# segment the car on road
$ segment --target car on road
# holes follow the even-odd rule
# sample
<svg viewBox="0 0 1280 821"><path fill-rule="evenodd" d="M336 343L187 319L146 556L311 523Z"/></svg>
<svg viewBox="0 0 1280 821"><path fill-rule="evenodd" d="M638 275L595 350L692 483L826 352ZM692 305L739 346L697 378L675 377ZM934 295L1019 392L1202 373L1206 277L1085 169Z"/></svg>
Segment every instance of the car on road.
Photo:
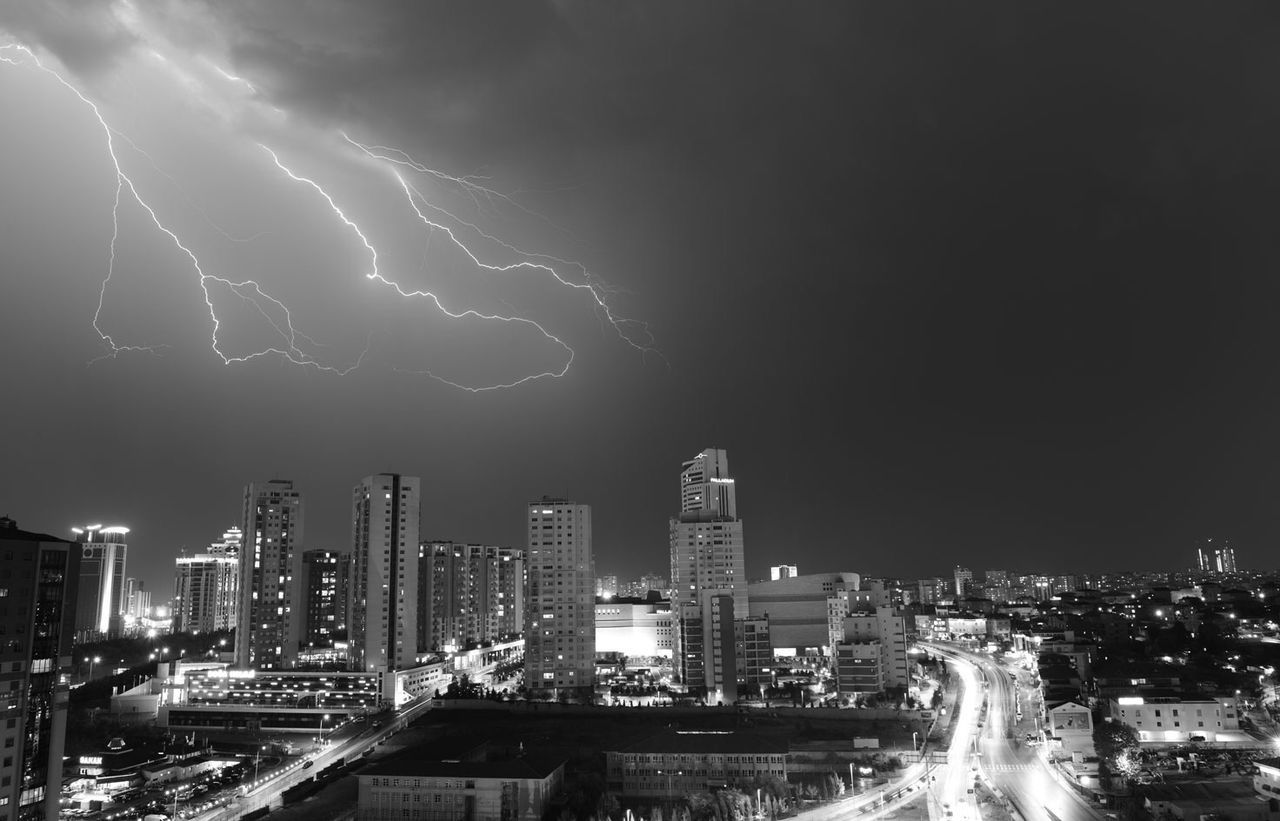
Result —
<svg viewBox="0 0 1280 821"><path fill-rule="evenodd" d="M314 766L315 762L313 759L309 759L302 765L302 769L306 769Z"/></svg>

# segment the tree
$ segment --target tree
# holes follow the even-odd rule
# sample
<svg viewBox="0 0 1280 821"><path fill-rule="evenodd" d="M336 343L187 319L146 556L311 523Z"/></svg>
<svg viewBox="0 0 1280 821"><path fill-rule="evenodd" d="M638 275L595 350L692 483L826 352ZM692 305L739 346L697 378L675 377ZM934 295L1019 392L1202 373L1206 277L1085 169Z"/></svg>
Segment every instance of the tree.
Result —
<svg viewBox="0 0 1280 821"><path fill-rule="evenodd" d="M1107 773L1127 777L1132 775L1138 770L1138 755L1139 745L1137 733L1127 725L1107 717L1104 721L1095 724L1094 733L1095 748Z"/></svg>

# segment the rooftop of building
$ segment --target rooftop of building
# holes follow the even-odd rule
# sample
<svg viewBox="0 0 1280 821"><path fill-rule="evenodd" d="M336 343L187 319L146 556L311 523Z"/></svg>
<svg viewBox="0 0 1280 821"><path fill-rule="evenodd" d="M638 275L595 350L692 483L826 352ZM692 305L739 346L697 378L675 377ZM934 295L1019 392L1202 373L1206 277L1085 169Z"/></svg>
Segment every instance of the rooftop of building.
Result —
<svg viewBox="0 0 1280 821"><path fill-rule="evenodd" d="M1066 706L1072 706L1088 710L1088 707L1078 699L1051 699L1045 703L1045 710L1054 710Z"/></svg>
<svg viewBox="0 0 1280 821"><path fill-rule="evenodd" d="M1116 659L1104 661L1094 665L1094 677L1103 680L1109 678L1160 677L1178 679L1182 672L1181 668L1164 662L1140 661Z"/></svg>
<svg viewBox="0 0 1280 821"><path fill-rule="evenodd" d="M40 533L21 530L14 519L6 516L0 518L0 541L52 542L59 543L71 543L68 539Z"/></svg>
<svg viewBox="0 0 1280 821"><path fill-rule="evenodd" d="M1258 799L1252 785L1245 781L1228 781L1214 782L1197 780L1189 782L1172 782L1142 786L1142 797L1151 802L1162 802L1175 804L1182 808L1184 815L1191 811L1194 816L1229 816L1230 809L1256 808Z"/></svg>
<svg viewBox="0 0 1280 821"><path fill-rule="evenodd" d="M624 753L683 753L716 754L751 753L786 754L790 750L786 743L752 733L731 731L684 730L669 728L654 735L614 751Z"/></svg>
<svg viewBox="0 0 1280 821"><path fill-rule="evenodd" d="M460 779L544 779L563 766L568 758L551 753L511 751L494 751L490 747L488 751L498 757L477 757L469 752L457 758L440 758L436 750L429 754L417 749L360 770L360 776L456 777Z"/></svg>
<svg viewBox="0 0 1280 821"><path fill-rule="evenodd" d="M1188 693L1168 688L1142 689L1134 688L1134 697L1142 699L1142 704L1216 704L1218 699L1201 693ZM1113 696L1110 700L1118 700L1127 696Z"/></svg>

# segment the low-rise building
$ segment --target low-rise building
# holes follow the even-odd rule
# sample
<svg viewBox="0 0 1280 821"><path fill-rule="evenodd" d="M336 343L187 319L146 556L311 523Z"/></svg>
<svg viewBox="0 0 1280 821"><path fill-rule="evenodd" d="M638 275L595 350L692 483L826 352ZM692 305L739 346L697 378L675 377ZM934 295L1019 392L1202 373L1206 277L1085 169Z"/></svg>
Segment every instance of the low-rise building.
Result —
<svg viewBox="0 0 1280 821"><path fill-rule="evenodd" d="M835 596L842 597L860 588L860 575L851 571L788 576L769 581L754 582L748 586L749 614L752 618L769 618L772 645L791 654L802 652L804 648L820 648L829 645L828 614L828 598ZM748 614L738 614L739 619Z"/></svg>
<svg viewBox="0 0 1280 821"><path fill-rule="evenodd" d="M606 751L608 789L615 794L630 798L658 798L751 784L757 776L774 776L786 780L788 773L789 750L786 744L751 733L734 731L704 731L668 729L651 737L614 751Z"/></svg>
<svg viewBox="0 0 1280 821"><path fill-rule="evenodd" d="M669 602L644 602L616 599L595 604L595 633L597 654L612 652L620 653L632 657L671 657L673 648L673 619Z"/></svg>
<svg viewBox="0 0 1280 821"><path fill-rule="evenodd" d="M863 642L844 642L836 646L835 665L838 692L842 695L851 695L859 693L874 693L886 690L884 648L878 641L865 641Z"/></svg>
<svg viewBox="0 0 1280 821"><path fill-rule="evenodd" d="M1192 741L1212 743L1224 741L1240 736L1239 711L1233 698L1128 695L1109 699L1109 713L1112 718L1131 727L1138 735L1140 743L1157 745L1183 743Z"/></svg>
<svg viewBox="0 0 1280 821"><path fill-rule="evenodd" d="M907 653L906 618L893 608L879 605L873 612L853 611L843 619L842 640L833 647L837 685L840 696L878 692L890 687L909 687L911 683Z"/></svg>
<svg viewBox="0 0 1280 821"><path fill-rule="evenodd" d="M70 778L66 786L71 790L73 804L83 807L91 805L95 801L102 801L108 796L120 793L142 784L145 780L143 770L149 767L153 768L168 761L168 756L163 753L131 749L122 738L112 738L104 748L80 755L76 767L76 775Z"/></svg>
<svg viewBox="0 0 1280 821"><path fill-rule="evenodd" d="M1204 819L1229 819L1233 821L1276 821L1280 814L1271 802L1260 801L1247 783L1231 780L1220 782L1200 780L1191 782L1152 784L1142 788L1142 804L1151 817L1169 821L1200 821Z"/></svg>
<svg viewBox="0 0 1280 821"><path fill-rule="evenodd" d="M455 760L440 760L401 756L371 766L358 773L357 821L453 821L457 819L492 819L496 821L541 821L548 804L562 787L565 758L522 751L498 752L482 747Z"/></svg>
<svg viewBox="0 0 1280 821"><path fill-rule="evenodd" d="M1254 761L1257 771L1253 779L1253 787L1258 796L1270 802L1275 810L1280 811L1280 806L1273 806L1280 803L1280 757L1260 759Z"/></svg>
<svg viewBox="0 0 1280 821"><path fill-rule="evenodd" d="M1086 704L1076 700L1049 702L1045 704L1045 728L1050 752L1056 758L1091 758L1097 756L1093 740L1093 728L1092 713Z"/></svg>

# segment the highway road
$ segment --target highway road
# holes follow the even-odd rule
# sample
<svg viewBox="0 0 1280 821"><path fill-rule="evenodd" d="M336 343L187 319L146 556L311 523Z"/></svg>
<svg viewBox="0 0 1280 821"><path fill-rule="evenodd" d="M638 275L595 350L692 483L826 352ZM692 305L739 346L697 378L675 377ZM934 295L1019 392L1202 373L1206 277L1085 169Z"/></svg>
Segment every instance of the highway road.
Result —
<svg viewBox="0 0 1280 821"><path fill-rule="evenodd" d="M897 779L884 787L850 799L800 813L797 817L806 821L838 821L855 818L870 821L920 796L921 790L927 790L928 811L931 821L980 821L974 794L968 791L973 785L972 761L974 757L978 719L982 704L982 686L977 668L969 663L958 663L953 666L964 685L962 697L955 707L960 713L954 720L952 739L947 751L947 764L930 767L920 762L907 767Z"/></svg>
<svg viewBox="0 0 1280 821"><path fill-rule="evenodd" d="M931 646L930 649L948 658L957 670L968 670L976 677L986 677L987 715L978 740L977 768L1015 807L1026 821L1100 821L1104 817L1075 793L1051 767L1041 753L1042 748L1030 747L1020 739L1007 737L1007 731L1017 726L1019 703L1029 712L1026 688L1016 684L1010 670L990 657L944 646Z"/></svg>
<svg viewBox="0 0 1280 821"><path fill-rule="evenodd" d="M191 817L191 821L234 821L244 815L265 808L281 807L283 793L313 778L328 767L340 761L351 761L365 756L384 740L410 724L432 707L431 698L423 696L409 703L396 712L374 715L362 721L345 725L325 735L325 747L258 776L256 780L243 785L244 792L224 806L215 806Z"/></svg>

